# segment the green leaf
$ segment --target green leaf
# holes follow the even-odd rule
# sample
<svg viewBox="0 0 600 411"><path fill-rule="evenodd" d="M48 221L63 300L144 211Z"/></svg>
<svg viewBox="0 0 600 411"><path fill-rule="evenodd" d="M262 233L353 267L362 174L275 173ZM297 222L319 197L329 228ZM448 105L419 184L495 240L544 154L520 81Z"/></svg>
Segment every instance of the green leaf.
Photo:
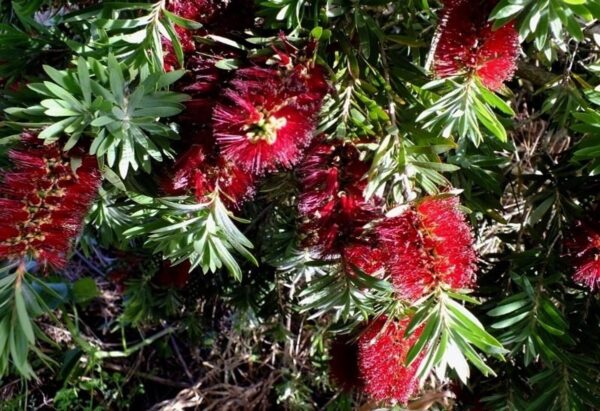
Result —
<svg viewBox="0 0 600 411"><path fill-rule="evenodd" d="M22 293L22 289L19 285L15 289L15 294L14 294L17 319L21 329L26 337L28 342L32 344L35 342L35 338L32 325L31 320L28 313Z"/></svg>
<svg viewBox="0 0 600 411"><path fill-rule="evenodd" d="M163 9L162 11L166 17L170 20L175 24L186 29L191 30L197 30L203 27L201 23L190 20L182 17L170 12L166 9Z"/></svg>
<svg viewBox="0 0 600 411"><path fill-rule="evenodd" d="M88 277L78 279L73 285L72 288L73 297L76 303L82 303L87 302L101 295L97 287L96 282L92 278Z"/></svg>

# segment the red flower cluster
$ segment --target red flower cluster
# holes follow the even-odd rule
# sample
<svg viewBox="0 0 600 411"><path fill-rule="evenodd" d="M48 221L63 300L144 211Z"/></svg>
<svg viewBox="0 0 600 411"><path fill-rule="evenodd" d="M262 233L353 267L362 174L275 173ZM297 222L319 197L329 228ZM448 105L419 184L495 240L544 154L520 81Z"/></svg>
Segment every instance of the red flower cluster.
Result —
<svg viewBox="0 0 600 411"><path fill-rule="evenodd" d="M213 114L213 128L222 154L248 172L258 175L281 168L289 169L300 160L303 150L310 142L316 126L316 119L326 90L321 86L326 83L321 68L301 64L290 71L255 67L238 70L235 79L231 82L232 88L225 91L226 101L217 105Z"/></svg>
<svg viewBox="0 0 600 411"><path fill-rule="evenodd" d="M575 272L573 280L587 287L592 291L600 289L600 227L597 223L585 222L580 221L576 224L572 234L567 240L565 244L575 266Z"/></svg>
<svg viewBox="0 0 600 411"><path fill-rule="evenodd" d="M389 257L386 264L395 287L402 297L413 301L421 297L439 284L445 284L454 289L466 288L472 285L476 266L476 257L473 247L473 237L463 215L458 208L458 198L435 198L429 197L399 216L387 219L378 227L379 240L384 246Z"/></svg>
<svg viewBox="0 0 600 411"><path fill-rule="evenodd" d="M373 258L374 254L379 252L366 241L360 241L365 231L364 226L379 216L379 210L372 201L367 201L362 194L367 184L365 177L370 165L359 158L360 154L355 146L338 142L330 143L319 139L310 147L299 171L301 190L298 208L305 221L301 227L306 236L304 243L305 247L313 248L316 253L322 256L341 255L366 272L376 272L379 266Z"/></svg>
<svg viewBox="0 0 600 411"><path fill-rule="evenodd" d="M196 21L205 24L210 23L226 6L228 2L220 0L170 0L168 6L168 10L177 15L189 20Z"/></svg>
<svg viewBox="0 0 600 411"><path fill-rule="evenodd" d="M16 259L32 258L43 264L48 264L56 268L65 267L72 240L79 235L83 219L96 195L100 182L100 177L94 156L81 155L82 162L75 173L72 169L69 159L65 157L57 144L45 145L34 134L26 132L22 137L22 149L10 151L9 156L15 167L10 171L5 172L0 190L0 258Z"/></svg>
<svg viewBox="0 0 600 411"><path fill-rule="evenodd" d="M477 75L486 87L495 90L501 87L503 82L511 78L516 69L516 63L519 53L519 37L513 21L496 30L492 29L492 23L488 19L493 7L497 4L497 0L457 0L446 1L439 30L439 38L434 57L434 67L438 76L446 77L464 73Z"/></svg>
<svg viewBox="0 0 600 411"><path fill-rule="evenodd" d="M408 317L398 321L388 321L384 318L380 318L372 323L359 340L359 366L364 384L364 391L370 395L374 400L385 401L394 400L404 404L414 393L418 386L417 370L421 363L422 357L416 359L409 367L405 366L408 352L418 339L422 331L421 327L408 337L403 336L410 321Z"/></svg>
<svg viewBox="0 0 600 411"><path fill-rule="evenodd" d="M163 183L163 190L167 193L173 195L185 194L188 190L193 190L198 201L205 201L206 197L218 187L228 205L236 207L249 198L254 194L255 178L250 174L243 171L233 163L214 153L207 154L207 147L194 143L178 160L174 166L174 174Z"/></svg>
<svg viewBox="0 0 600 411"><path fill-rule="evenodd" d="M373 242L374 239L369 239L369 243L363 242L354 242L347 245L343 248L342 255L342 262L345 266L344 271L349 274L355 274L355 267L362 271L365 274L377 277L383 277L384 263L388 257L383 249Z"/></svg>
<svg viewBox="0 0 600 411"><path fill-rule="evenodd" d="M188 101L186 110L179 117L184 146L182 155L162 183L163 190L168 194L183 194L188 191L194 191L199 201L218 186L229 202L228 206L238 206L253 195L258 177L280 168L288 168L297 163L303 154L303 150L312 138L323 98L330 88L322 69L313 63L308 55L313 50L309 47L303 50L295 49L282 38L287 51L275 50L281 63L279 67L271 68L252 67L237 70L232 75L214 66L220 57L200 55L191 56L186 60L187 72L177 86L180 90L192 95L192 100ZM218 49L210 51L223 53Z"/></svg>

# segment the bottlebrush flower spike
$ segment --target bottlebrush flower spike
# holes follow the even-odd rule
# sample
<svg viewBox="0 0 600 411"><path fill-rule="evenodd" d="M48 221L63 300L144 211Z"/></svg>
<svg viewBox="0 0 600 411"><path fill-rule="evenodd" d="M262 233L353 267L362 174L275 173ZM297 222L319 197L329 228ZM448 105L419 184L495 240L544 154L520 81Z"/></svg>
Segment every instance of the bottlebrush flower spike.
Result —
<svg viewBox="0 0 600 411"><path fill-rule="evenodd" d="M243 169L256 175L260 175L267 171L273 171L279 167L289 169L299 161L303 150L312 138L323 95L313 91L303 85L292 77L275 69L253 68L239 70L236 79L232 81L232 87L225 92L227 101L217 105L213 114L213 128L223 155L229 160L236 163Z"/></svg>
<svg viewBox="0 0 600 411"><path fill-rule="evenodd" d="M301 215L306 221L301 228L306 235L305 246L314 248L317 253L324 256L342 253L344 247L362 235L364 225L378 217L378 211L373 203L366 200L363 195L367 182L364 178L369 169L369 164L360 160L358 150L352 145L339 142L330 143L318 140L310 147L299 171L301 189L298 208Z"/></svg>
<svg viewBox="0 0 600 411"><path fill-rule="evenodd" d="M22 137L23 149L10 151L9 157L15 167L4 174L0 188L0 257L11 259L33 258L42 264L47 264L59 269L65 266L73 239L78 236L83 219L95 197L100 183L100 177L94 157L83 155L81 164L74 173L68 158L64 156L57 144L45 145L32 133L24 133Z"/></svg>
<svg viewBox="0 0 600 411"><path fill-rule="evenodd" d="M345 391L350 391L353 389L362 388L363 385L358 364L358 345L356 341L352 341L348 336L340 335L333 340L329 351L330 355L329 368L332 380L341 388Z"/></svg>
<svg viewBox="0 0 600 411"><path fill-rule="evenodd" d="M441 77L453 76L464 73L477 75L485 86L492 90L498 90L505 81L511 78L516 69L516 63L519 53L519 36L513 21L495 30L492 29L493 23L487 20L498 0L457 0L455 1L446 1L438 33L438 41L434 55L434 68L437 75Z"/></svg>
<svg viewBox="0 0 600 411"><path fill-rule="evenodd" d="M187 19L199 22L203 24L209 23L226 7L229 2L218 0L170 0L167 9L175 14Z"/></svg>
<svg viewBox="0 0 600 411"><path fill-rule="evenodd" d="M345 272L349 274L355 274L356 268L371 276L382 277L384 266L384 262L387 258L383 249L377 245L356 242L345 246L342 253L342 260L345 267Z"/></svg>
<svg viewBox="0 0 600 411"><path fill-rule="evenodd" d="M408 352L418 339L422 331L422 328L417 329L414 334L408 337L404 335L410 319L406 318L399 321L388 321L383 317L371 323L359 340L359 366L364 384L364 391L374 399L378 401L394 401L405 404L418 388L417 370L422 360L422 356L418 357L410 366L406 367L406 360Z"/></svg>
<svg viewBox="0 0 600 411"><path fill-rule="evenodd" d="M565 244L569 254L575 266L575 272L573 276L574 281L583 285L593 291L600 289L600 226L596 223L580 221L576 223L571 235L567 239Z"/></svg>
<svg viewBox="0 0 600 411"><path fill-rule="evenodd" d="M416 300L440 284L446 284L455 290L473 285L476 266L476 255L473 248L473 237L464 217L458 208L458 198L437 198L429 197L400 215L383 221L377 229L381 243L385 246L389 258L387 265L395 287L401 296L409 300Z"/></svg>
<svg viewBox="0 0 600 411"><path fill-rule="evenodd" d="M217 186L224 195L223 201L230 206L236 208L253 195L255 188L255 180L252 175L243 171L233 163L213 154L207 155L205 147L197 144L191 146L174 165L175 173L164 181L162 187L167 194L174 195L184 194L193 190L198 201L205 201L207 195L215 190Z"/></svg>

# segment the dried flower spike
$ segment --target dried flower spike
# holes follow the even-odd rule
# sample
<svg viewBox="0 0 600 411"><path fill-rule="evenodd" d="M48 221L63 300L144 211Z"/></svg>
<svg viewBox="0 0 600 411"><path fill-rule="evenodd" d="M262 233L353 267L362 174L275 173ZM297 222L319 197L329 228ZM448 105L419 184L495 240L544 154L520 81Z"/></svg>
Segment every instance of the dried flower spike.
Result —
<svg viewBox="0 0 600 411"><path fill-rule="evenodd" d="M0 257L11 259L33 258L42 264L48 264L56 268L64 268L73 241L80 233L82 221L96 195L100 182L100 177L94 156L81 155L81 164L74 173L68 158L66 158L57 144L45 145L32 133L24 133L22 137L23 148L9 152L9 157L14 165L13 169L5 173L0 188Z"/></svg>

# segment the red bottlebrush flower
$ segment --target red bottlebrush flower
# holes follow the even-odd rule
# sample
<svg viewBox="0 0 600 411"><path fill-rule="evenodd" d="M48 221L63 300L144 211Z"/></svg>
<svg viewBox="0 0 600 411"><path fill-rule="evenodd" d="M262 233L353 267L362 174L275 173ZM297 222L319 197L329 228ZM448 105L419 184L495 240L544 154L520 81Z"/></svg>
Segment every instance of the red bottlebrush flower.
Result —
<svg viewBox="0 0 600 411"><path fill-rule="evenodd" d="M203 24L207 24L214 20L228 5L229 2L220 0L171 0L168 5L168 10L186 19L199 22Z"/></svg>
<svg viewBox="0 0 600 411"><path fill-rule="evenodd" d="M418 388L417 370L421 363L422 357L416 359L410 366L406 367L406 359L408 352L418 339L422 331L421 327L413 334L408 337L404 335L410 319L406 318L399 321L388 321L384 318L380 318L371 324L360 338L359 343L359 365L364 384L364 391L374 399L380 401L394 401L405 404Z"/></svg>
<svg viewBox="0 0 600 411"><path fill-rule="evenodd" d="M331 379L344 391L350 391L353 389L360 389L363 385L358 364L358 344L347 336L341 336L337 337L333 340L329 351L330 355L329 367Z"/></svg>
<svg viewBox="0 0 600 411"><path fill-rule="evenodd" d="M600 289L600 225L596 223L580 221L576 223L571 235L567 239L565 243L569 254L575 266L575 272L573 276L574 281L583 285L593 291Z"/></svg>
<svg viewBox="0 0 600 411"><path fill-rule="evenodd" d="M206 154L206 148L200 145L194 145L181 156L174 166L175 173L165 181L162 186L164 191L169 194L176 195L184 194L188 191L194 191L198 201L206 201L206 195L214 191L217 186L223 195L223 199L228 206L237 207L254 194L255 179L252 175L243 171L232 162L228 161L221 157Z"/></svg>
<svg viewBox="0 0 600 411"><path fill-rule="evenodd" d="M221 77L220 70L216 67L217 59L207 58L201 55L190 56L187 62L186 66L188 73L183 80L185 84L181 89L181 91L197 96L205 96L214 92L219 88Z"/></svg>
<svg viewBox="0 0 600 411"><path fill-rule="evenodd" d="M493 23L487 20L497 0L457 0L452 2L446 2L438 33L439 37L434 56L434 66L436 74L441 77L446 77L464 73L477 75L486 87L496 90L514 74L519 53L519 36L513 21L496 30L492 30Z"/></svg>
<svg viewBox="0 0 600 411"><path fill-rule="evenodd" d="M179 115L179 120L187 124L200 125L210 123L212 116L212 111L214 107L214 100L207 98L195 98L185 102L186 110Z"/></svg>
<svg viewBox="0 0 600 411"><path fill-rule="evenodd" d="M588 287L591 291L595 291L596 289L600 289L600 252L594 258L590 258L586 261L582 262L578 267L573 277L574 281Z"/></svg>
<svg viewBox="0 0 600 411"><path fill-rule="evenodd" d="M340 254L345 246L363 234L363 226L378 216L377 210L373 203L365 200L363 193L367 183L364 177L369 168L368 164L360 160L357 147L339 142L331 143L316 141L309 149L302 166L299 170L301 189L298 206L300 213L307 221L301 226L307 237L305 243L306 247L313 247L321 255Z"/></svg>
<svg viewBox="0 0 600 411"><path fill-rule="evenodd" d="M352 243L344 247L342 254L342 259L345 266L346 266L345 271L351 274L356 271L354 267L371 276L382 277L381 274L384 268L384 261L387 259L384 250L380 247L369 244L357 243Z"/></svg>
<svg viewBox="0 0 600 411"><path fill-rule="evenodd" d="M234 162L246 171L259 175L267 171L272 171L279 167L290 168L300 160L303 148L311 141L316 124L316 119L323 96L299 85L275 69L254 68L239 70L232 88L224 92L228 102L216 105L213 115L213 128L223 155L229 160Z"/></svg>
<svg viewBox="0 0 600 411"><path fill-rule="evenodd" d="M416 300L442 282L455 290L473 285L476 266L476 255L473 249L473 237L464 217L458 208L458 198L434 198L430 197L396 217L386 219L377 229L381 243L386 247L386 252L390 257L387 265L394 284L401 296L409 300Z"/></svg>
<svg viewBox="0 0 600 411"><path fill-rule="evenodd" d="M0 257L11 259L33 258L40 263L59 268L65 267L72 240L79 234L83 219L95 197L100 183L100 177L94 157L83 155L81 164L74 173L68 160L57 144L45 145L33 133L24 133L22 137L23 149L10 151L9 156L15 167L11 171L5 172L0 190Z"/></svg>

